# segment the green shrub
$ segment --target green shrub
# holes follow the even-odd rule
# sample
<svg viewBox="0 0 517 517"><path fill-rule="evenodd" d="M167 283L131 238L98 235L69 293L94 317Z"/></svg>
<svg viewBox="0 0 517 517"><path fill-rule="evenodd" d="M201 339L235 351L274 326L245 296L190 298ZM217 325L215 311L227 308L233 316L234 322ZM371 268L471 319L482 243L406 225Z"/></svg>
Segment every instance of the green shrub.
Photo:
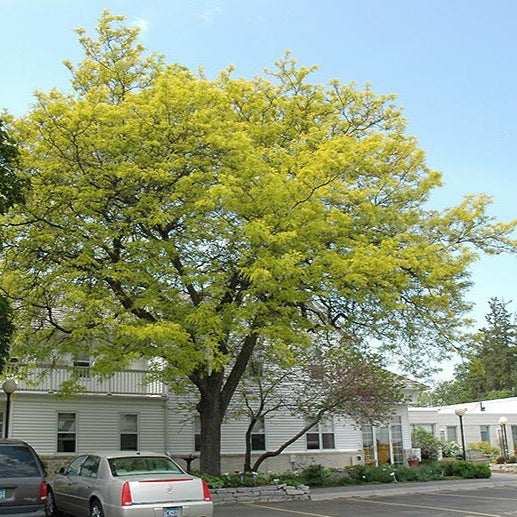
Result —
<svg viewBox="0 0 517 517"><path fill-rule="evenodd" d="M391 466L385 465L381 465L376 467L367 467L366 474L366 481L376 483L389 483L395 481L395 474L394 470Z"/></svg>
<svg viewBox="0 0 517 517"><path fill-rule="evenodd" d="M329 470L321 465L317 464L315 465L311 465L303 469L300 474L300 479L306 484L310 486L323 486L329 476Z"/></svg>
<svg viewBox="0 0 517 517"><path fill-rule="evenodd" d="M469 449L476 449L481 451L485 454L489 454L492 459L494 459L500 454L500 448L491 446L487 441L483 441L472 443L467 445Z"/></svg>
<svg viewBox="0 0 517 517"><path fill-rule="evenodd" d="M448 477L456 477L465 479L484 478L489 478L491 475L490 467L486 464L477 464L469 461L459 460L452 462L440 462L444 475Z"/></svg>
<svg viewBox="0 0 517 517"><path fill-rule="evenodd" d="M396 468L396 477L398 481L417 481L418 475L419 467L414 467L414 468L401 465Z"/></svg>
<svg viewBox="0 0 517 517"><path fill-rule="evenodd" d="M433 434L420 427L416 427L412 432L412 441L413 447L421 448L421 454L422 460L435 461L437 460L439 451L441 446L441 442L433 436Z"/></svg>
<svg viewBox="0 0 517 517"><path fill-rule="evenodd" d="M364 465L358 464L360 465L356 465L350 466L345 468L345 471L351 479L357 481L357 482L361 482L365 481L366 477L366 471L367 467Z"/></svg>
<svg viewBox="0 0 517 517"><path fill-rule="evenodd" d="M475 478L479 479L486 478L490 478L491 476L491 471L489 465L485 464L474 464L475 468Z"/></svg>
<svg viewBox="0 0 517 517"><path fill-rule="evenodd" d="M226 485L224 485L224 481L221 477L209 475L210 474L196 474L199 475L206 482L209 488L214 489L222 488Z"/></svg>
<svg viewBox="0 0 517 517"><path fill-rule="evenodd" d="M417 481L427 481L440 480L444 478L443 470L438 462L433 463L425 464L417 468Z"/></svg>
<svg viewBox="0 0 517 517"><path fill-rule="evenodd" d="M356 485L360 483L357 479L352 478L352 477L345 473L345 475L341 476L337 485L335 486L355 485Z"/></svg>
<svg viewBox="0 0 517 517"><path fill-rule="evenodd" d="M349 466L342 470L328 469L320 465L311 465L297 473L291 472L275 474L237 474L218 476L199 474L212 489L223 488L230 488L280 483L295 486L306 484L310 486L335 486L354 485L368 483L390 483L396 480L401 482L441 480L445 478L463 478L467 479L480 478L489 478L491 474L489 466L485 464L476 464L469 461L445 459L441 461L422 464L416 467L382 465L378 466L360 465Z"/></svg>

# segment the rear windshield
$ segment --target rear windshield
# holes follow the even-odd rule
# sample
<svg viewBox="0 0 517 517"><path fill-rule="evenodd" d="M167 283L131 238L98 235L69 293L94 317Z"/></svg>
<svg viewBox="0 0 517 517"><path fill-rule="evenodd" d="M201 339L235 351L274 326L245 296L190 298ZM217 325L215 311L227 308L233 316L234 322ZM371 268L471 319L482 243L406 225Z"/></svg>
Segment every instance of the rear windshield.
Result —
<svg viewBox="0 0 517 517"><path fill-rule="evenodd" d="M184 472L173 461L165 457L140 456L136 457L128 457L112 458L108 460L112 475L115 476L121 476L147 474L179 474Z"/></svg>
<svg viewBox="0 0 517 517"><path fill-rule="evenodd" d="M42 474L33 452L27 446L12 446L0 445L0 478L25 477L40 477Z"/></svg>

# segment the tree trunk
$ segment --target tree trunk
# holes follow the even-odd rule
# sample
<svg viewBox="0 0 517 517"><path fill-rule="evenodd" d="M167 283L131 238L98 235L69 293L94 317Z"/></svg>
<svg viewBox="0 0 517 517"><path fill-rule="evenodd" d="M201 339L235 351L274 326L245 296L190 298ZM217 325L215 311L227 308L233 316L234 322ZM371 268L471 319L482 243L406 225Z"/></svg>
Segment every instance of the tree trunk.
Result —
<svg viewBox="0 0 517 517"><path fill-rule="evenodd" d="M251 441L251 436L254 425L256 423L256 419L251 419L248 427L246 431L245 440L245 445L244 468L244 472L252 472L251 463L251 450L252 446Z"/></svg>
<svg viewBox="0 0 517 517"><path fill-rule="evenodd" d="M200 446L200 468L203 473L214 475L221 475L221 425L231 400L248 364L257 341L257 334L251 333L244 340L240 351L230 372L226 378L224 370L214 371L208 375L194 373L190 378L197 387L200 394L200 399L197 405L197 409L200 416L201 429Z"/></svg>
<svg viewBox="0 0 517 517"><path fill-rule="evenodd" d="M200 470L204 473L214 475L220 475L221 471L221 460L220 456L221 442L221 426L224 415L221 407L220 396L220 391L218 387L214 386L215 382L207 382L208 389L202 391L197 407L200 417L201 428L200 445Z"/></svg>

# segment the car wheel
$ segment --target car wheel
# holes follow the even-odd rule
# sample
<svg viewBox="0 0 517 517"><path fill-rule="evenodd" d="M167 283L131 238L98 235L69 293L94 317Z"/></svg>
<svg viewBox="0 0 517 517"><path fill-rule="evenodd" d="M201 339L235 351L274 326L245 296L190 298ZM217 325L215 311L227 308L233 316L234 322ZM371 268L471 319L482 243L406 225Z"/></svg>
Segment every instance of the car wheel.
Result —
<svg viewBox="0 0 517 517"><path fill-rule="evenodd" d="M45 508L47 517L59 517L61 514L57 507L55 497L52 490L48 488L47 496L45 502Z"/></svg>
<svg viewBox="0 0 517 517"><path fill-rule="evenodd" d="M90 509L90 517L104 517L104 514L102 506L100 502L96 499L95 499L91 502Z"/></svg>

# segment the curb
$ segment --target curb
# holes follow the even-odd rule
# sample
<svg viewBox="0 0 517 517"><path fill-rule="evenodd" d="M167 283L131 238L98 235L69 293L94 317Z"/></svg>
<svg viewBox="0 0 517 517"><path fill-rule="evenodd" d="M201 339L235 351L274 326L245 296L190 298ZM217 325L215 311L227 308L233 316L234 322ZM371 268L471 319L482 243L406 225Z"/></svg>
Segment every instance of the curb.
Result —
<svg viewBox="0 0 517 517"><path fill-rule="evenodd" d="M320 501L349 498L364 498L380 496L403 495L424 493L452 491L473 490L483 488L505 487L510 488L517 488L517 481L505 480L499 481L485 481L461 483L447 482L442 486L437 485L429 486L420 485L416 486L409 483L400 483L404 486L386 486L376 489L331 491L327 492L312 492L308 495L311 501Z"/></svg>

